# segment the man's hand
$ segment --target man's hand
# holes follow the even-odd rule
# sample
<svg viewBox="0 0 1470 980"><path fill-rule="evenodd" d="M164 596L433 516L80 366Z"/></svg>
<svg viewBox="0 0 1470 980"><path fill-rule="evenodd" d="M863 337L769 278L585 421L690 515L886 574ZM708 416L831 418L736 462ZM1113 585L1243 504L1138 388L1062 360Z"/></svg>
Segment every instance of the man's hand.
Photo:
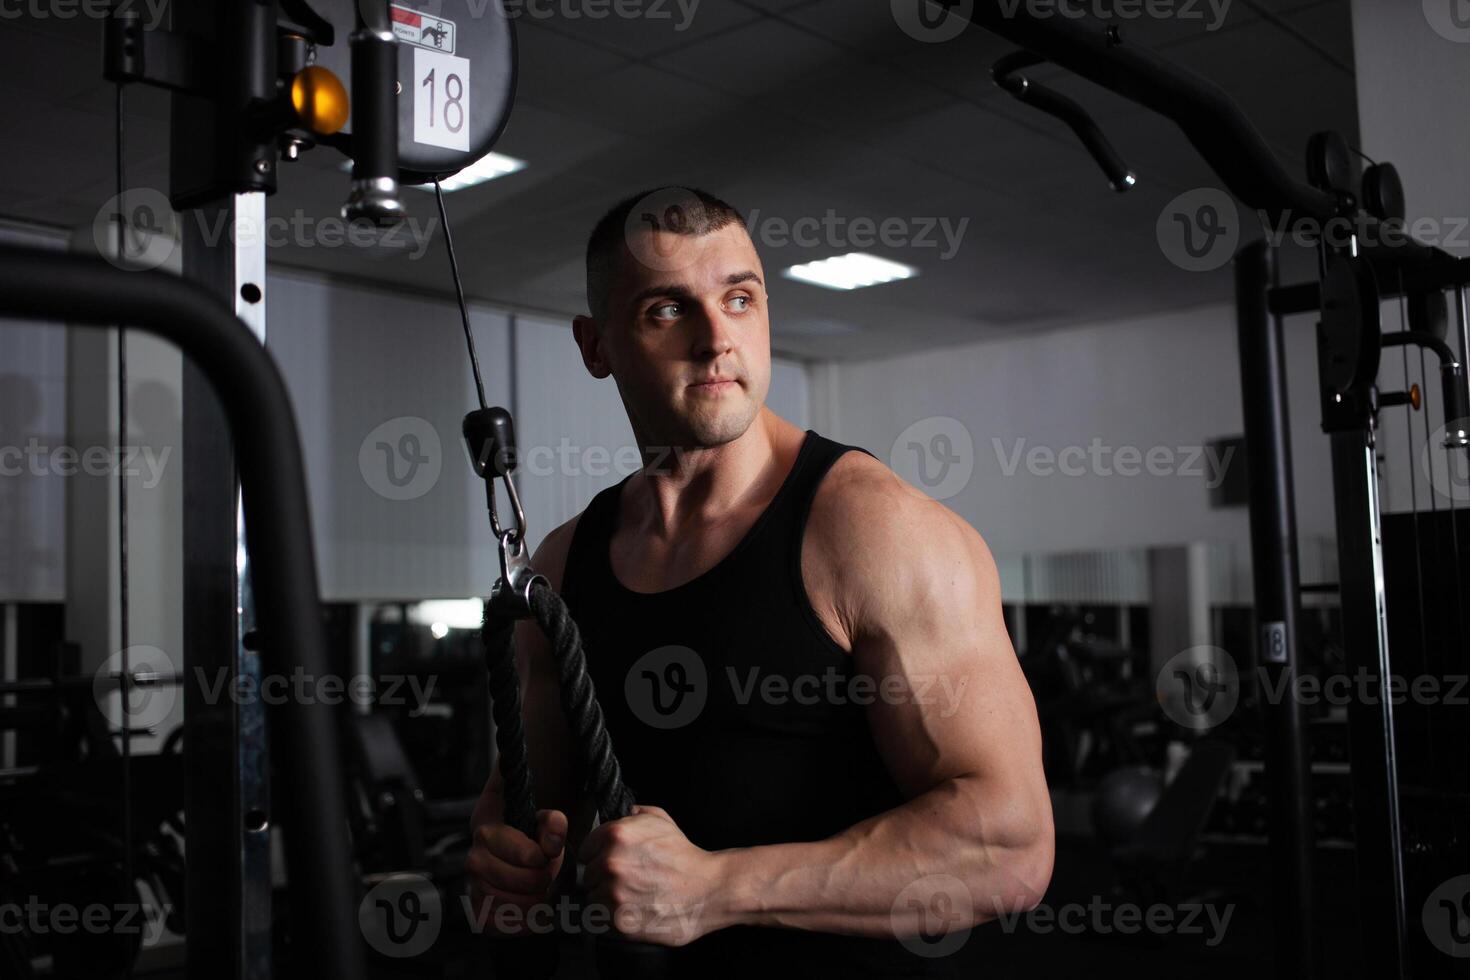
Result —
<svg viewBox="0 0 1470 980"><path fill-rule="evenodd" d="M479 921L492 931L512 934L522 932L529 911L533 906L547 902L564 861L568 819L562 811L542 810L537 813L538 832L536 842L510 825L497 821L483 823L475 829L467 864L471 880L471 901Z"/></svg>
<svg viewBox="0 0 1470 980"><path fill-rule="evenodd" d="M716 898L722 886L719 856L694 846L665 811L655 806L635 806L630 816L597 826L587 837L578 855L585 865L583 883L587 889L589 904L610 910L613 925L623 938L669 946L683 946L722 926Z"/></svg>

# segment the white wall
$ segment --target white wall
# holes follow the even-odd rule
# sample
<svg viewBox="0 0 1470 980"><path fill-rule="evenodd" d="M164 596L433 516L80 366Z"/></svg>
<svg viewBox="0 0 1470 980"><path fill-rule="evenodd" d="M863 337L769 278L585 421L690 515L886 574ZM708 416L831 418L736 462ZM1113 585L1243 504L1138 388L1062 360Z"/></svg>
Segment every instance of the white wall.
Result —
<svg viewBox="0 0 1470 980"><path fill-rule="evenodd" d="M1091 447L1171 450L1177 469L1184 469L1188 453L1214 439L1243 433L1234 310L1227 305L983 343L882 360L824 365L816 372L812 400L826 434L869 449L918 486L914 445L931 446L936 436L950 440L956 474L930 493L949 494L944 502L980 531L1006 568L1024 554L1068 553L1214 542L1238 561L1248 561L1248 519L1245 509L1211 510L1205 475L1151 475L1141 463L1139 476L1111 472L1130 462L1104 454L1104 466L1092 466ZM1298 518L1304 553L1304 580L1313 581L1321 562L1320 540L1333 535L1329 459L1316 402L1315 342L1310 321L1295 318L1286 325ZM1068 459L1089 472L1075 476L1028 466L1027 455L1036 448L1058 453L1079 446L1089 456ZM933 478L938 476L937 460L925 453ZM1008 473L1018 448L1020 464Z"/></svg>
<svg viewBox="0 0 1470 980"><path fill-rule="evenodd" d="M463 416L477 405L457 304L333 282L313 276L278 270L269 276L267 292L267 345L280 365L293 401L304 448L323 599L340 601L486 594L498 571L485 518L483 486L472 472L460 433ZM502 404L508 396L508 316L494 310L470 307L489 401ZM402 450L423 460L416 465Z"/></svg>
<svg viewBox="0 0 1470 980"><path fill-rule="evenodd" d="M470 468L460 429L464 414L477 405L457 308L453 302L374 289L299 272L277 271L269 276L267 344L282 367L302 432L324 599L341 601L486 595L499 570L485 508L483 485ZM489 403L512 409L523 466L516 477L533 542L581 510L595 493L638 467L630 428L612 380L592 380L579 361L568 324L472 306L471 313ZM806 425L806 371L799 363L776 362L770 404L798 424ZM419 476L395 488L387 470L390 459L400 480L410 473L400 446L425 459ZM510 511L502 495L500 517L508 524ZM418 448L399 442L406 434L416 439Z"/></svg>

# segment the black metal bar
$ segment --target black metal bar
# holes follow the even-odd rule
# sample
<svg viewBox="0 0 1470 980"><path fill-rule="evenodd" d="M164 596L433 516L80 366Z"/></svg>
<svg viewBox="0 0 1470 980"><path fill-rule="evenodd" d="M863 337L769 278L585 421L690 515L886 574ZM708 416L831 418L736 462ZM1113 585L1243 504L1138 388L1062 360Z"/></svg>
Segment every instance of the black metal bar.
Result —
<svg viewBox="0 0 1470 980"><path fill-rule="evenodd" d="M1274 253L1263 241L1245 246L1237 257L1235 271L1255 605L1258 634L1258 664L1269 690L1286 692L1283 697L1263 699L1267 760L1265 769L1269 805L1276 976L1304 980L1318 976L1320 946L1313 870L1314 844L1308 758L1300 707L1293 694L1298 666L1297 647L1300 586L1288 417L1286 367L1280 320L1268 311L1267 296L1274 274Z"/></svg>
<svg viewBox="0 0 1470 980"><path fill-rule="evenodd" d="M327 676L328 668L301 450L288 393L274 362L249 330L200 287L165 273L124 271L96 258L0 246L0 315L101 328L124 322L174 343L207 377L225 409L236 449L249 550L258 571L255 595L262 635L262 653L271 671L287 676L297 667L311 676ZM357 980L367 974L356 920L356 888L345 830L347 825L340 749L331 706L288 699L272 712L279 803L275 814L285 829L286 857L294 894L293 921L307 974Z"/></svg>
<svg viewBox="0 0 1470 980"><path fill-rule="evenodd" d="M1064 122L1076 135L1104 173L1112 190L1121 194L1136 184L1136 177L1088 113L1076 102L1019 74L1025 68L1043 64L1044 60L1031 52L1015 52L1003 58L992 67L992 77L999 86L1017 99Z"/></svg>
<svg viewBox="0 0 1470 980"><path fill-rule="evenodd" d="M185 359L181 368L181 444L183 448L182 579L182 642L187 660L184 687L184 786L186 853L194 857L186 865L186 928L191 941L185 948L187 980L240 980L242 906L246 900L240 863L241 805L235 776L240 706L234 698L220 697L211 684L235 682L236 590L235 464L224 410L201 366Z"/></svg>
<svg viewBox="0 0 1470 980"><path fill-rule="evenodd" d="M1247 206L1263 213L1279 234L1289 234L1303 218L1320 228L1339 216L1340 204L1336 197L1290 175L1260 133L1224 91L1206 79L1178 67L1143 47L1130 45L1118 27L1086 14L1028 10L1025 3L976 0L968 16L971 22L1174 122L1232 193ZM1386 242L1375 247L1406 267L1423 267L1430 276L1444 276L1443 268L1466 264L1443 250L1416 242L1401 233L1402 224L1387 228L1363 214L1358 238L1365 243ZM932 16L952 16L948 4L940 0L908 0L917 5L926 3ZM1388 233L1393 232L1394 244L1387 244Z"/></svg>
<svg viewBox="0 0 1470 980"><path fill-rule="evenodd" d="M1426 264L1416 265L1390 262L1383 254L1364 251L1364 255L1369 258L1380 286L1382 300L1388 300L1402 295L1433 290L1459 289L1470 283L1470 259L1441 259L1441 253L1431 253ZM1318 312L1320 308L1320 291L1317 282L1303 282L1270 290L1270 311L1281 316Z"/></svg>
<svg viewBox="0 0 1470 980"><path fill-rule="evenodd" d="M1290 176L1243 113L1218 86L1175 66L1142 47L1131 46L1105 23L1091 16L1046 16L1026 10L1026 5L977 0L969 16L972 23L1039 54L1052 62L1174 121L1236 197L1248 205L1279 217L1284 210L1323 222L1337 212L1336 198ZM938 14L945 6L937 0L912 0L916 3L927 3Z"/></svg>
<svg viewBox="0 0 1470 980"><path fill-rule="evenodd" d="M1392 700L1385 682L1390 673L1375 450L1370 429L1331 432L1334 495L1341 585L1345 670L1351 676L1365 679L1367 696L1352 698L1347 708L1353 794L1353 815L1358 884L1359 932L1365 949L1363 976L1393 980L1408 978L1404 873Z"/></svg>

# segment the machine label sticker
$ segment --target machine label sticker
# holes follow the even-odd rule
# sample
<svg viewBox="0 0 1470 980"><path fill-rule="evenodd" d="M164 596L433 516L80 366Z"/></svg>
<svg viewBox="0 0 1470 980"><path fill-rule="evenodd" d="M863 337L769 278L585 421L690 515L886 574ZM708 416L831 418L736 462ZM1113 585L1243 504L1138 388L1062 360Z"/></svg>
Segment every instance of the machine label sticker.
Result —
<svg viewBox="0 0 1470 980"><path fill-rule="evenodd" d="M414 89L414 117L413 140L418 143L463 151L469 151L470 87L470 63L468 59L415 47L412 82Z"/></svg>
<svg viewBox="0 0 1470 980"><path fill-rule="evenodd" d="M426 14L408 7L392 4L390 8L393 33L401 41L449 54L454 54L456 39L456 26L454 22L431 14Z"/></svg>
<svg viewBox="0 0 1470 980"><path fill-rule="evenodd" d="M1286 634L1284 622L1275 621L1262 624L1261 629L1261 641L1262 659L1269 663L1287 663Z"/></svg>

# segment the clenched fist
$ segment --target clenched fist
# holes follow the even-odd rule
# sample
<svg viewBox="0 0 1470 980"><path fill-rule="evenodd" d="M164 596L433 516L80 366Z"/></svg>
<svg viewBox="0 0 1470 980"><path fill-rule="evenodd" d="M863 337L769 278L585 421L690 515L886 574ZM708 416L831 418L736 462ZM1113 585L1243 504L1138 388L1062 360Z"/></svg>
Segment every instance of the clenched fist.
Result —
<svg viewBox="0 0 1470 980"><path fill-rule="evenodd" d="M528 913L533 906L547 902L564 861L568 819L562 811L542 810L537 812L537 839L533 840L522 832L502 822L489 822L476 827L467 863L471 884L470 895L476 917L494 931L510 934L523 932Z"/></svg>
<svg viewBox="0 0 1470 980"><path fill-rule="evenodd" d="M719 855L704 850L691 843L666 811L654 806L635 806L628 817L597 826L588 836L578 855L585 864L584 879L590 903L609 909L614 927L627 939L667 946L681 946L726 925L718 900L722 884Z"/></svg>

